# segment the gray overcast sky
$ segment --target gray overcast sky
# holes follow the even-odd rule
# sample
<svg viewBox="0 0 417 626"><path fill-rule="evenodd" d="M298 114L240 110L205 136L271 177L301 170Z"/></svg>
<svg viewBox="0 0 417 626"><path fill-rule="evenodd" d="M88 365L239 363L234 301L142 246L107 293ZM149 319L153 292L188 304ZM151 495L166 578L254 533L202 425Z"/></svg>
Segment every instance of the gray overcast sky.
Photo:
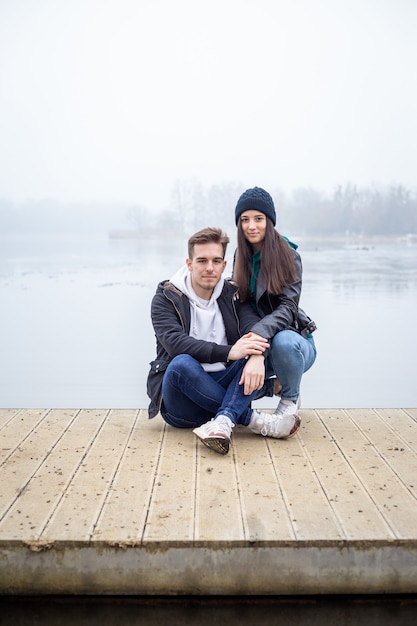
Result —
<svg viewBox="0 0 417 626"><path fill-rule="evenodd" d="M206 185L230 181L288 190L305 184L324 190L348 181L361 185L400 182L414 187L417 183L417 92L415 71L417 58L417 4L416 0L77 0L0 0L0 197L16 200L54 198L64 201L134 201L153 209L166 207L175 181L196 178Z"/></svg>

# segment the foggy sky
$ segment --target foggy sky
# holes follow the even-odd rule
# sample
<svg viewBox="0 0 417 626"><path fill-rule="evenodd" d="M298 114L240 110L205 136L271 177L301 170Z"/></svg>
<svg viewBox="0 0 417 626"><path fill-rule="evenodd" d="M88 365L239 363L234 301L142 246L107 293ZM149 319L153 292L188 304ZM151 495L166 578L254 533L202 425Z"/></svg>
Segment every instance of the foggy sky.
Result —
<svg viewBox="0 0 417 626"><path fill-rule="evenodd" d="M415 149L417 142L415 65L417 56L417 2L409 0L174 0L0 0L0 197L15 200L53 198L63 201L139 202L154 210L167 206L175 180L196 178L206 185L230 181L286 190L307 185L326 190L349 181L361 185L398 182L415 187L417 183Z"/></svg>

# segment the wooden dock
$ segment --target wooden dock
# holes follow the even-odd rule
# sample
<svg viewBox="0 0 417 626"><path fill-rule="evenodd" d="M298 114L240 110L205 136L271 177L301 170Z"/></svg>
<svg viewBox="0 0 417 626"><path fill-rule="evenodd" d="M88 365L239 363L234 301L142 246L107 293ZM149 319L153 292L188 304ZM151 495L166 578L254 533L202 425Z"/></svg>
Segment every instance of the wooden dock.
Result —
<svg viewBox="0 0 417 626"><path fill-rule="evenodd" d="M54 594L203 595L413 594L417 592L417 408L409 409L351 409L301 410L302 426L296 437L287 441L258 437L242 427L235 427L231 451L224 457L204 447L191 431L168 428L159 416L149 421L145 410L23 410L0 409L0 595Z"/></svg>

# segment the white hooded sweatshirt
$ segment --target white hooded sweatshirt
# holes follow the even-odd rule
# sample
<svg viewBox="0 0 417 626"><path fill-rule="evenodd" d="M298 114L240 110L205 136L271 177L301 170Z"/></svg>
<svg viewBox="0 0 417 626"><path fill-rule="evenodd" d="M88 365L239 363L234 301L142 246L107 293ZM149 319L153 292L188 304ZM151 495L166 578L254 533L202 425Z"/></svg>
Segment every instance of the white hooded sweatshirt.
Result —
<svg viewBox="0 0 417 626"><path fill-rule="evenodd" d="M222 345L227 345L227 338L223 319L217 301L222 291L224 283L223 276L215 287L209 300L201 299L195 292L192 287L190 273L187 266L183 266L174 275L170 280L172 284L188 297L190 303L191 321L189 335L197 339L216 343ZM208 372L218 371L225 368L225 364L220 362L215 363L201 363L203 369Z"/></svg>

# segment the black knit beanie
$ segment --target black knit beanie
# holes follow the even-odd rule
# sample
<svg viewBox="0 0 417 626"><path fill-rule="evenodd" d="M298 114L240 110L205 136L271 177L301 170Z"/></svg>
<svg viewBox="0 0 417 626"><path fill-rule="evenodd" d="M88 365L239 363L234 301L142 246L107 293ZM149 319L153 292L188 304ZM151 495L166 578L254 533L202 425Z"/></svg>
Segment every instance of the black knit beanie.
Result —
<svg viewBox="0 0 417 626"><path fill-rule="evenodd" d="M262 188L255 187L245 191L239 198L235 210L235 223L238 224L238 219L243 212L249 210L255 210L261 212L271 219L274 225L276 224L276 213L273 200L270 194Z"/></svg>

